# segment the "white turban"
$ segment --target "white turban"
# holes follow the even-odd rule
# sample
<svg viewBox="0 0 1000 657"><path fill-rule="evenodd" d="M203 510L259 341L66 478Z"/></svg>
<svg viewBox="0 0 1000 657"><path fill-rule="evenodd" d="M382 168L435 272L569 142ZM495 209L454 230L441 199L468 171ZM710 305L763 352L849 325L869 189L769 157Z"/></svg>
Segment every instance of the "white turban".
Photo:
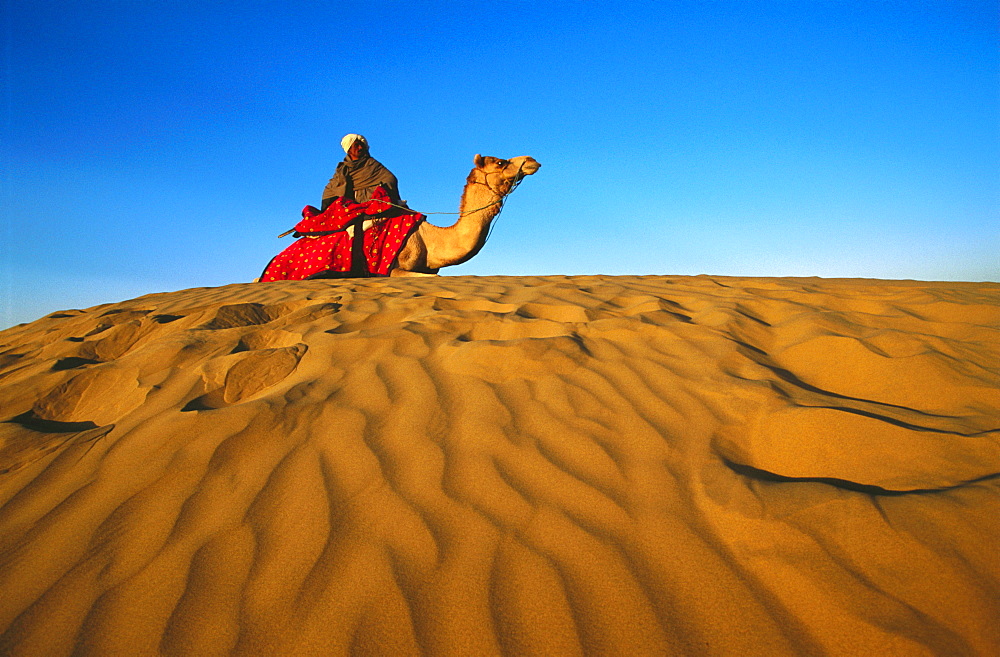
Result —
<svg viewBox="0 0 1000 657"><path fill-rule="evenodd" d="M344 136L341 141L342 148L346 153L355 142L360 140L367 149L368 143L365 137L359 134L350 133Z"/></svg>

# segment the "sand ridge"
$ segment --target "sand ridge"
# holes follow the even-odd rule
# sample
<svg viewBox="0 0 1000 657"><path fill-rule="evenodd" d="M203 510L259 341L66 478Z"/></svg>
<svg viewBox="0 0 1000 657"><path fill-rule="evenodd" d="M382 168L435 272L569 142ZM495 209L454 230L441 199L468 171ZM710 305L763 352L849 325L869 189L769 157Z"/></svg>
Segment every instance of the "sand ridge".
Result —
<svg viewBox="0 0 1000 657"><path fill-rule="evenodd" d="M794 654L986 655L1000 652L1000 494L1000 284L901 281L649 276L548 276L300 281L186 290L57 314L0 332L0 653L16 655L107 654L759 655Z"/></svg>

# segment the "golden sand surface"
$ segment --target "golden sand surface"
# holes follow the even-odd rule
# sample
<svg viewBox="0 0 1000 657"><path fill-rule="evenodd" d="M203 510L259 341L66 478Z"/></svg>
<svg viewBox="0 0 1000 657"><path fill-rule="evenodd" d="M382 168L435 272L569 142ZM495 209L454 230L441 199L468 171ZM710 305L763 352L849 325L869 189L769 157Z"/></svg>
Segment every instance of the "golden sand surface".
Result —
<svg viewBox="0 0 1000 657"><path fill-rule="evenodd" d="M299 281L183 290L53 315L0 332L0 655L110 655L998 655L1000 644L1000 285L989 283L657 276L549 276Z"/></svg>

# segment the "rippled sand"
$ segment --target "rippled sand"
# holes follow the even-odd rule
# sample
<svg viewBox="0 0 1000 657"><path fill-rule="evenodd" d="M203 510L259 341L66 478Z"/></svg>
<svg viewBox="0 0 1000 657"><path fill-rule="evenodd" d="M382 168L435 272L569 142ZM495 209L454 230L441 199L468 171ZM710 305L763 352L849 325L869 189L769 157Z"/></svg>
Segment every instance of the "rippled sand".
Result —
<svg viewBox="0 0 1000 657"><path fill-rule="evenodd" d="M779 278L552 276L282 282L187 290L53 315L0 333L0 654L9 655L787 655L996 655L1000 645L1000 285Z"/></svg>

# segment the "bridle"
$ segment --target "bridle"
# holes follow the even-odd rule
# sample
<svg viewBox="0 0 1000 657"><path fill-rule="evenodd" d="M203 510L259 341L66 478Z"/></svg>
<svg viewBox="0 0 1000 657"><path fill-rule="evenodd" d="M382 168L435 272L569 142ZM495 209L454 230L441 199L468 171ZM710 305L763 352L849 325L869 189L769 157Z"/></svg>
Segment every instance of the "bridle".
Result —
<svg viewBox="0 0 1000 657"><path fill-rule="evenodd" d="M499 205L498 215L502 208L507 196L511 194L520 184L526 176L522 173L524 162L522 162L514 176L514 181L509 189L504 194L489 184L489 175L493 174L500 175L500 171L485 173L482 181L474 180L469 183L486 186L490 191L498 197L495 201L476 209L463 212L420 212L424 215L452 215L465 216ZM415 211L406 206L384 201L388 205L411 213ZM490 225L484 244L489 238L497 222L494 218ZM277 236L280 238L292 233L294 228Z"/></svg>
<svg viewBox="0 0 1000 657"><path fill-rule="evenodd" d="M473 181L474 184L481 184L487 187L492 192L498 196L497 200L490 204L479 209L462 213L458 213L462 216L488 208L494 205L499 205L498 213L490 223L486 236L483 241L483 247L487 243L498 221L499 214L508 195L512 193L523 180L525 176L522 172L524 162L522 161L514 177L514 181L505 193L501 193L489 185L489 173L484 173L484 181ZM501 172L492 172L498 174Z"/></svg>
<svg viewBox="0 0 1000 657"><path fill-rule="evenodd" d="M489 175L501 175L500 171L485 173L482 181L478 180L474 180L469 184L474 184L486 186L490 191L498 197L495 201L476 209L463 212L421 212L421 214L428 215L454 215L463 216L475 213L481 211L499 204L501 210L507 196L512 193L523 180L525 176L522 172L524 164L522 161L514 177L514 181L509 189L505 192L501 192L496 188L489 184ZM412 212L411 208L387 202L394 207Z"/></svg>

